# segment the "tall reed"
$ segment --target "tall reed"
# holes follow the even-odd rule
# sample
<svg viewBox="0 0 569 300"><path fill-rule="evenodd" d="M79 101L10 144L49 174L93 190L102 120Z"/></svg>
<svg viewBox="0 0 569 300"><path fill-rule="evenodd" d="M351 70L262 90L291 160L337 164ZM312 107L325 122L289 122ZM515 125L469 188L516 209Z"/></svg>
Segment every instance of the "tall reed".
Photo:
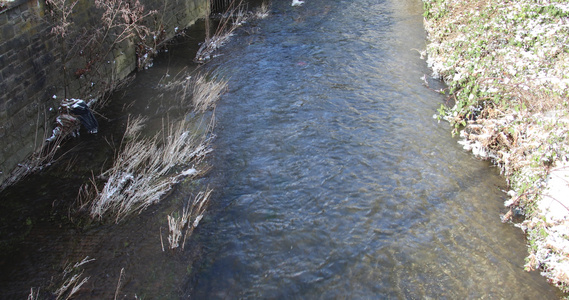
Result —
<svg viewBox="0 0 569 300"><path fill-rule="evenodd" d="M215 51L226 43L233 34L236 29L246 20L248 16L243 9L242 1L236 2L238 1L233 0L225 13L221 15L221 20L212 37L209 33L209 18L206 18L206 38L198 50L194 59L194 62L200 63L204 63L211 59Z"/></svg>
<svg viewBox="0 0 569 300"><path fill-rule="evenodd" d="M158 134L152 138L142 138L129 140L122 149L111 168L103 174L108 178L106 183L100 191L96 189L95 198L91 207L90 213L93 218L102 218L108 211L115 216L115 221L118 222L132 212L139 212L146 208L150 205L156 203L170 190L172 186L184 177L197 177L206 169L199 165L205 156L211 151L210 143L211 139L210 133L212 128L208 126L204 133L194 133L187 131L186 121L182 121L175 127L170 127L168 136L161 141ZM176 172L179 167L192 165L191 172Z"/></svg>
<svg viewBox="0 0 569 300"><path fill-rule="evenodd" d="M83 265L90 262L96 259L90 259L87 255L82 261L78 262L73 265L69 264L65 267L63 272L61 285L55 290L54 295L56 300L63 299L67 300L73 298L78 292L84 284L88 281L90 277L86 277L82 278L84 270L78 268Z"/></svg>
<svg viewBox="0 0 569 300"><path fill-rule="evenodd" d="M149 206L160 201L173 185L185 178L195 178L205 173L208 167L203 158L212 151L211 144L215 122L215 114L211 114L210 122L199 123L192 128L185 118L152 137L142 137L137 133L144 124L144 119L135 119L128 124L120 151L115 159L112 167L100 176L107 179L103 187L99 188L94 179L89 185L81 188L79 197L81 203L90 203L90 217L101 219L106 215L112 215L117 223L132 212L140 212ZM205 75L196 75L196 77L186 76L166 86L175 88L178 92L176 97L181 97L180 102L188 102L193 103L186 110L201 113L215 108L215 103L226 88L227 82L221 80L207 81Z"/></svg>
<svg viewBox="0 0 569 300"><path fill-rule="evenodd" d="M195 196L193 200L189 200L182 210L182 214L180 215L176 212L168 215L169 235L168 240L170 249L175 249L180 247L180 241L182 238L181 248L184 249L186 240L189 236L191 236L194 230L199 224L204 215L207 204L213 191L212 189L206 189L206 191L201 191Z"/></svg>

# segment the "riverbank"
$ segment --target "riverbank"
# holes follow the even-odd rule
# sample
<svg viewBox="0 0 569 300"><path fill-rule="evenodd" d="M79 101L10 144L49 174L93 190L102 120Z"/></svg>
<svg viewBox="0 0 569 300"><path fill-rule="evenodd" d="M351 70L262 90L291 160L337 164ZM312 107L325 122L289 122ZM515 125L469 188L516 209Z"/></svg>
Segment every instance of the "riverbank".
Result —
<svg viewBox="0 0 569 300"><path fill-rule="evenodd" d="M492 0L459 1L453 0L423 0L425 11L425 27L430 42L427 46L428 62L434 77L444 79L449 88L440 92L448 95L448 102L440 108L437 118L447 120L453 128L453 134L459 134L464 148L481 158L491 160L500 167L510 186L509 200L504 203L507 209L502 217L503 222L514 221L519 214L525 216L524 222L515 224L527 233L529 252L525 266L526 270L539 269L547 279L565 292L569 292L569 193L567 171L569 167L569 119L568 115L569 95L569 5L565 1L545 0L536 1L520 0L507 2Z"/></svg>

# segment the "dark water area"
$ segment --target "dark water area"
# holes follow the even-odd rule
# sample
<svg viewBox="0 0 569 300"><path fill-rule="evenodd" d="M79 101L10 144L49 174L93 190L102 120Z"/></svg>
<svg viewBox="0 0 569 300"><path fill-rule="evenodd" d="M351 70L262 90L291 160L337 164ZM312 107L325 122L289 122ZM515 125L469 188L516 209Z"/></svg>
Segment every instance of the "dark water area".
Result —
<svg viewBox="0 0 569 300"><path fill-rule="evenodd" d="M272 1L267 18L248 21L214 59L199 70L214 73L229 80L229 89L216 108L217 125L210 174L196 182L181 182L163 201L121 223L86 221L73 214L79 187L111 164L130 114L147 116L149 133L180 114L177 104L160 86L183 72L191 72L198 68L192 61L204 31L203 22L192 27L186 39L178 41L156 59L153 68L139 73L130 85L115 94L99 120L101 132L95 136L85 135L64 145L67 153L61 161L0 194L0 229L4 254L0 256L0 299L23 299L32 287L45 289L59 277L65 265L87 257L96 259L84 265L84 276L90 277L77 299L113 299L120 279L119 299L337 299L416 298L461 299L467 298L556 299L562 295L537 272L524 272L523 267L527 249L522 231L500 221L506 185L498 170L488 163L474 159L450 135L448 126L431 118L445 98L425 87L421 77L431 73L417 51L426 48L420 0L306 0L304 6L292 7L289 1ZM162 251L160 240L168 235L167 215L176 209L202 185L215 189L208 211L183 251ZM430 79L433 88L441 83Z"/></svg>
<svg viewBox="0 0 569 300"><path fill-rule="evenodd" d="M203 19L186 31L184 37L175 39L155 60L152 68L137 73L130 83L113 94L108 101L108 105L96 114L99 122L99 133L93 136L81 130L81 137L67 140L59 151L61 158L43 171L30 176L0 193L0 236L0 299L25 299L30 292L30 288L40 289L42 295L59 288L64 268L88 257L95 260L82 266L83 277L91 277L83 287L78 299L110 299L114 297L121 271L124 267L120 294L131 300L135 297L150 299L169 299L179 297L181 289L181 281L188 271L186 267L192 256L199 256L199 248L180 254L162 250L161 237L165 241L168 235L167 215L182 208L181 203L191 196L199 182L183 182L172 190L171 194L159 204L116 225L111 217L101 222L88 218L87 213L79 210L81 203L77 200L80 187L109 168L120 146L129 118L143 116L148 118L142 134L153 135L169 122L180 118L182 114L174 91L168 91L162 87L170 81L195 71L201 67L192 62L200 42L205 40Z"/></svg>

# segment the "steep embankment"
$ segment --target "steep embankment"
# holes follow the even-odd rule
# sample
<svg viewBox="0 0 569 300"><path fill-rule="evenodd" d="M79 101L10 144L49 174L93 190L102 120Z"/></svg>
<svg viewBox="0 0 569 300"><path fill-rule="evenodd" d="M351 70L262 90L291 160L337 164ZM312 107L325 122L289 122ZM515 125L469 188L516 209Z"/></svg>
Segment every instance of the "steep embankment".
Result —
<svg viewBox="0 0 569 300"><path fill-rule="evenodd" d="M542 274L566 292L569 288L569 196L567 171L569 166L569 5L566 0L475 0L471 1L449 0L423 0L425 11L425 27L428 33L428 63L433 71L433 76L443 79L450 87L442 92L448 95L449 102L439 110L438 118L448 120L453 127L453 133L460 133L464 147L480 157L493 160L501 169L512 189L507 194L512 198L504 204L511 209L502 218L505 223L517 214L525 214L525 221L518 225L527 233L529 250L526 269L542 268Z"/></svg>

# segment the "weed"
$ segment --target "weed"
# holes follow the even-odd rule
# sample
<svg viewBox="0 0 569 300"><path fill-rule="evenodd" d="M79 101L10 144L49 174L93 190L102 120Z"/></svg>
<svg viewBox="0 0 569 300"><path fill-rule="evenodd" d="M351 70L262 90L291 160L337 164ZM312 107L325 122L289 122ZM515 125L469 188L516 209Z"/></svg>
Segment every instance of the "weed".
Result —
<svg viewBox="0 0 569 300"><path fill-rule="evenodd" d="M194 230L199 224L203 216L213 190L208 189L204 192L201 192L196 195L193 200L190 199L184 207L181 215L177 212L168 215L169 234L168 239L170 249L175 249L179 247L182 240L181 247L183 251L186 239L191 236Z"/></svg>
<svg viewBox="0 0 569 300"><path fill-rule="evenodd" d="M208 167L204 160L207 154L212 151L210 143L214 135L212 134L215 122L215 114L211 114L210 122L204 123L192 124L185 118L151 137L142 138L138 133L143 125L144 119L136 118L129 122L123 138L122 145L112 167L99 176L107 180L101 189L95 179L81 188L78 198L84 207L90 202L90 214L92 218L102 219L104 215L111 214L117 222L134 212L139 212L151 205L160 201L173 185L185 178L195 178L207 172ZM194 103L186 109L202 113L215 107L215 102L226 88L226 81L206 80L206 76L197 75L195 79L186 75L165 87L179 90L176 94L180 101ZM172 216L172 222L179 220Z"/></svg>
<svg viewBox="0 0 569 300"><path fill-rule="evenodd" d="M102 175L108 178L103 188L99 191L93 183L95 198L90 210L91 217L102 218L108 211L114 215L116 223L132 212L141 211L150 205L156 203L169 191L172 186L185 176L195 177L204 172L205 168L201 166L202 159L212 150L209 145L211 128L207 128L204 135L188 132L186 121L182 121L177 127L170 127L166 140L160 140L160 133L152 138L135 139L127 141L116 159L112 168ZM176 169L190 164L195 172L177 173Z"/></svg>
<svg viewBox="0 0 569 300"><path fill-rule="evenodd" d="M89 279L89 277L83 277L83 271L80 267L96 259L91 259L87 256L81 261L74 264L67 264L63 269L60 279L52 284L49 289L52 289L51 295L46 295L50 299L54 299L58 300L63 299L67 300L76 296L82 287ZM31 288L27 300L36 300L40 298L40 288L34 291L34 288Z"/></svg>
<svg viewBox="0 0 569 300"><path fill-rule="evenodd" d="M204 63L211 59L215 51L228 42L230 38L241 24L246 21L249 16L242 7L242 0L237 1L233 0L230 4L225 13L221 15L220 21L213 35L210 34L209 30L209 18L206 18L206 38L198 50L194 59L194 62L199 63Z"/></svg>

